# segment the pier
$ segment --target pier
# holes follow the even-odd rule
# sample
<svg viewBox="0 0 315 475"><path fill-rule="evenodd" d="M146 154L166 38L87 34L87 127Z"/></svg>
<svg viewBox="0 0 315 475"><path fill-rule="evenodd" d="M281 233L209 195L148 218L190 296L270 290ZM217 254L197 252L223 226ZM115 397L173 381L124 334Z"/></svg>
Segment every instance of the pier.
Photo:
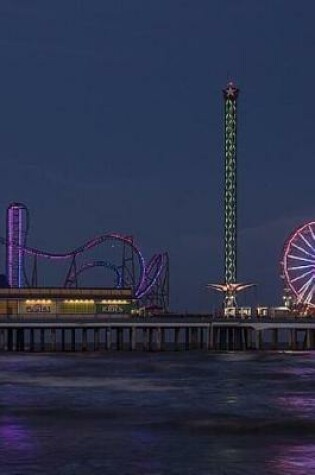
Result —
<svg viewBox="0 0 315 475"><path fill-rule="evenodd" d="M22 318L10 318L2 319L0 323L0 352L79 352L134 351L152 352L171 351L189 351L193 350L208 351L291 350L315 350L315 321L311 319L291 319L273 320L269 319L259 320L255 319L243 320L214 319L203 317L177 317L123 318L70 318L38 319L28 317Z"/></svg>

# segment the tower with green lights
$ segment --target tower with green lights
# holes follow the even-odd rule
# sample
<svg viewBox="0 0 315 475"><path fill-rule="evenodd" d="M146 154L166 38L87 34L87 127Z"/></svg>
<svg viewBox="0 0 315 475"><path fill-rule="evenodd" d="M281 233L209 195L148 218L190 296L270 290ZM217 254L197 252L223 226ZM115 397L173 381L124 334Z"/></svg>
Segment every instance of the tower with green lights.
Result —
<svg viewBox="0 0 315 475"><path fill-rule="evenodd" d="M225 171L224 204L224 250L225 260L224 283L216 284L208 284L209 288L225 293L224 308L224 312L225 316L237 316L236 294L252 286L252 284L245 284L237 282L237 102L239 90L231 81L223 90L224 104L224 115L225 145L224 149Z"/></svg>
<svg viewBox="0 0 315 475"><path fill-rule="evenodd" d="M223 90L225 118L225 184L224 207L224 222L225 264L225 283L230 290L226 294L226 307L233 307L235 304L235 291L232 289L237 282L237 102L239 90L231 81Z"/></svg>

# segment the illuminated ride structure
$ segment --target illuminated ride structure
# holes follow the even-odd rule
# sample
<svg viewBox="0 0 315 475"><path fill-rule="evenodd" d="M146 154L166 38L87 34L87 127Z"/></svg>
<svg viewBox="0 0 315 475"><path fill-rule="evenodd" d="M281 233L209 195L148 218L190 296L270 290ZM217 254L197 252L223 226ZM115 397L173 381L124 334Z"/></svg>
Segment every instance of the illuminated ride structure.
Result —
<svg viewBox="0 0 315 475"><path fill-rule="evenodd" d="M27 233L26 224L28 222L27 213L27 208L22 203L11 203L7 209L6 247L6 274L8 283L10 287L24 287L24 250L26 242L26 237Z"/></svg>
<svg viewBox="0 0 315 475"><path fill-rule="evenodd" d="M224 201L224 240L225 262L225 280L223 284L209 284L208 287L226 294L224 304L226 315L235 314L236 304L236 294L245 289L252 286L252 284L246 284L238 283L237 278L237 101L239 90L231 81L223 91L225 110L225 178Z"/></svg>
<svg viewBox="0 0 315 475"><path fill-rule="evenodd" d="M306 311L315 312L315 222L308 222L297 229L293 232L285 244L281 263L283 272L282 276L285 282L285 294L284 298L288 306L302 313Z"/></svg>
<svg viewBox="0 0 315 475"><path fill-rule="evenodd" d="M156 254L147 263L132 236L126 236L115 233L106 233L89 240L82 245L71 251L63 253L51 253L27 246L27 239L29 228L29 213L27 207L20 203L11 203L7 210L7 231L6 238L0 238L0 243L6 246L6 267L7 283L10 288L21 288L25 287L34 288L40 287L38 280L38 268L40 260L54 261L67 263L67 271L62 284L63 288L80 288L80 277L89 270L99 267L112 271L114 278L113 288L132 288L133 297L137 300L138 306L153 307L163 312L167 311L169 303L169 259L167 253ZM85 254L102 244L106 244L119 249L119 262L115 264L106 259L85 260ZM31 276L27 275L26 268L26 259L31 260Z"/></svg>

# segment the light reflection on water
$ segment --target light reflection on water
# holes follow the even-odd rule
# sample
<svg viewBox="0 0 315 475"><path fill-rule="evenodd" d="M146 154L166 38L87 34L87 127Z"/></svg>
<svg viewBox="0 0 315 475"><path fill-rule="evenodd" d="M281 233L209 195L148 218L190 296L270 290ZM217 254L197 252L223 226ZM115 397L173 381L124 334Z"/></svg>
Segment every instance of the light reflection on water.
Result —
<svg viewBox="0 0 315 475"><path fill-rule="evenodd" d="M32 434L30 429L21 423L21 421L16 418L6 416L0 419L0 433L1 449L3 449L15 452L27 452L29 453L34 451L34 442Z"/></svg>
<svg viewBox="0 0 315 475"><path fill-rule="evenodd" d="M278 474L297 475L306 475L315 473L315 445L311 443L307 445L295 445L284 447L277 456L274 462L278 470Z"/></svg>
<svg viewBox="0 0 315 475"><path fill-rule="evenodd" d="M294 414L301 417L313 419L315 412L315 395L308 395L296 393L296 394L292 393L294 394L283 397L280 397L278 401L279 405L287 407L288 410L292 410Z"/></svg>
<svg viewBox="0 0 315 475"><path fill-rule="evenodd" d="M315 404L314 386L315 358L311 353L300 354L260 353L213 355L215 354L197 353L70 355L0 355L0 363L3 370L0 375L0 475L7 475L71 475L195 474L290 475L315 474L314 454Z"/></svg>

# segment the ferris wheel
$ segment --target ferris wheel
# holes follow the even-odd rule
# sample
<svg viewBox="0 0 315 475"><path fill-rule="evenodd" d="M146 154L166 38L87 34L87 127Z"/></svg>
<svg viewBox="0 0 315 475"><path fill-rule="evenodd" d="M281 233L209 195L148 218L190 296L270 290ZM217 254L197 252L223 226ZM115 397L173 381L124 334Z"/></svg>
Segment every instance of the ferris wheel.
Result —
<svg viewBox="0 0 315 475"><path fill-rule="evenodd" d="M297 304L308 305L306 306L315 307L315 222L309 222L297 229L290 237L285 245L283 259L283 266L284 278L288 287L292 292Z"/></svg>

